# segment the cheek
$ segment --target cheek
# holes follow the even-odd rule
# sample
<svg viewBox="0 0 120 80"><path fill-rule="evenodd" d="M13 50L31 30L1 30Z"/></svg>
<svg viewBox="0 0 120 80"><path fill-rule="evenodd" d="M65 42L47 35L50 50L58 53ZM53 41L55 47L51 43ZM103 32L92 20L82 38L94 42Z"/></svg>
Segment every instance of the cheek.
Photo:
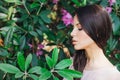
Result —
<svg viewBox="0 0 120 80"><path fill-rule="evenodd" d="M74 47L76 50L85 49L91 45L91 44L95 42L85 33L84 33L80 35L78 35L78 41L76 45Z"/></svg>

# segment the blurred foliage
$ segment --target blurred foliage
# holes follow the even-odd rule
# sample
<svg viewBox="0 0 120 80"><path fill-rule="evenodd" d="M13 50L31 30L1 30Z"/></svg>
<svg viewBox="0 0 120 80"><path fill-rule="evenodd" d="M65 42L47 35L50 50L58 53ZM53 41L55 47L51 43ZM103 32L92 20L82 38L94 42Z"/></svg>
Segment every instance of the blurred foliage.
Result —
<svg viewBox="0 0 120 80"><path fill-rule="evenodd" d="M66 72L70 74L71 71L66 70L66 68L71 65L65 63L67 67L64 67L63 65L63 69L56 74L56 73L51 77L51 71L55 65L57 63L61 62L61 64L64 64L64 60L62 63L61 61L66 59L70 57L74 52L73 46L71 44L71 40L70 33L72 29L71 25L66 25L62 20L63 15L62 14L61 10L64 9L70 13L72 15L74 15L75 8L81 6L83 6L89 4L97 4L101 5L106 8L107 7L109 7L113 10L108 14L110 14L113 24L113 33L108 41L108 45L106 47L106 55L110 60L113 64L117 65L119 70L120 70L120 0L116 0L116 2L111 5L110 6L110 2L107 1L109 0L55 0L57 1L55 4L54 0L0 0L0 60L1 66L10 66L6 68L12 67L11 68L11 70L6 71L5 70L7 69L1 69L4 71L0 71L0 80L17 80L14 78L18 78L18 80L25 79L28 77L27 80L32 80L32 79L36 80L36 78L40 75L41 75L46 78L44 79L53 80L58 80L62 78L60 76L64 77L70 80L74 77L76 77L77 76L69 77L73 74L69 75L64 75L67 73ZM33 68L33 71L35 66L36 67L35 69L39 69L43 68L43 74L38 73L36 77L37 70L34 74L29 74L29 76L23 73L27 71L25 70ZM59 48L59 53L55 53L59 55L57 62L54 63L54 59L53 61L51 57L53 57L52 52L55 47ZM32 59L30 60L26 57L31 57ZM60 63L56 68L60 68ZM49 74L45 76L44 76L47 72ZM13 74L8 74L12 72ZM25 61L28 59L28 62ZM16 73L17 70L18 73ZM15 73L15 76L13 75ZM45 57L48 56L47 58Z"/></svg>

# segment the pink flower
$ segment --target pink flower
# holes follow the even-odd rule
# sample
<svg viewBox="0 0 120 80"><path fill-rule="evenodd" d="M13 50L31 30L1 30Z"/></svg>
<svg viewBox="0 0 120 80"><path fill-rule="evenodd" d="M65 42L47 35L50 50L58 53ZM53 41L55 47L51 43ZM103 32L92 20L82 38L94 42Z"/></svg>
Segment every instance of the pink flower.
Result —
<svg viewBox="0 0 120 80"><path fill-rule="evenodd" d="M39 50L37 50L36 55L39 56L43 54L43 51Z"/></svg>
<svg viewBox="0 0 120 80"><path fill-rule="evenodd" d="M61 10L62 14L62 15L66 15L68 12L64 9Z"/></svg>
<svg viewBox="0 0 120 80"><path fill-rule="evenodd" d="M108 2L110 3L110 7L111 6L117 1L115 0L108 0Z"/></svg>
<svg viewBox="0 0 120 80"><path fill-rule="evenodd" d="M56 4L57 4L59 0L53 0L53 3Z"/></svg>
<svg viewBox="0 0 120 80"><path fill-rule="evenodd" d="M110 7L106 7L106 11L110 14L112 12L112 8Z"/></svg>
<svg viewBox="0 0 120 80"><path fill-rule="evenodd" d="M33 46L33 45L28 43L28 45L31 49Z"/></svg>
<svg viewBox="0 0 120 80"><path fill-rule="evenodd" d="M36 54L38 56L42 55L43 53L42 49L44 48L44 45L40 44L38 44Z"/></svg>
<svg viewBox="0 0 120 80"><path fill-rule="evenodd" d="M62 9L61 11L63 16L62 15L62 20L66 26L67 26L73 23L73 19L70 13L69 14L66 10Z"/></svg>
<svg viewBox="0 0 120 80"><path fill-rule="evenodd" d="M40 44L38 44L38 49L40 49L44 48L44 45Z"/></svg>

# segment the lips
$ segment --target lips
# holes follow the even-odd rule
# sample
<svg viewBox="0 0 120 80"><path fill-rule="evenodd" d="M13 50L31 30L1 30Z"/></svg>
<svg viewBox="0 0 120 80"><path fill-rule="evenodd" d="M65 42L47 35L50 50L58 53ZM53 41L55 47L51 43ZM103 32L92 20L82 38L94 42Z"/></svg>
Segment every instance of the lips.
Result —
<svg viewBox="0 0 120 80"><path fill-rule="evenodd" d="M75 45L77 41L76 40L72 40L72 44Z"/></svg>

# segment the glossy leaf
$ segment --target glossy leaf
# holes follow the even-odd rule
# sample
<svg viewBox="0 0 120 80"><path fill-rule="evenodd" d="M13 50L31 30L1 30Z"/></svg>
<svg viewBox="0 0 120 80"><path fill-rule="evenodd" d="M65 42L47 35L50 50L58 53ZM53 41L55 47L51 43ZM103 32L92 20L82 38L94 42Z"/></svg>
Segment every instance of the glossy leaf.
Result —
<svg viewBox="0 0 120 80"><path fill-rule="evenodd" d="M14 8L15 7L11 6L8 11L9 11L8 14L8 19L9 21L11 17L14 10Z"/></svg>
<svg viewBox="0 0 120 80"><path fill-rule="evenodd" d="M61 76L67 80L73 80L73 78L70 74L66 74L66 72L62 71L58 71L57 73Z"/></svg>
<svg viewBox="0 0 120 80"><path fill-rule="evenodd" d="M4 43L6 46L10 43L13 36L14 28L10 28L7 32L4 42Z"/></svg>
<svg viewBox="0 0 120 80"><path fill-rule="evenodd" d="M41 5L37 3L33 3L29 6L32 8L35 8L40 6Z"/></svg>
<svg viewBox="0 0 120 80"><path fill-rule="evenodd" d="M27 72L30 73L42 74L41 69L41 67L37 66L36 66L32 68Z"/></svg>
<svg viewBox="0 0 120 80"><path fill-rule="evenodd" d="M7 18L7 15L3 13L0 13L0 19L4 19Z"/></svg>
<svg viewBox="0 0 120 80"><path fill-rule="evenodd" d="M82 73L78 71L67 69L63 69L57 72L60 72L71 75L73 78L81 78L82 77Z"/></svg>
<svg viewBox="0 0 120 80"><path fill-rule="evenodd" d="M48 19L48 14L50 14L50 11L48 10L44 10L46 11L42 11L40 14L40 16L43 21L47 23L51 23L51 19L49 17Z"/></svg>
<svg viewBox="0 0 120 80"><path fill-rule="evenodd" d="M26 43L26 37L23 35L20 39L20 48L21 50L25 47Z"/></svg>
<svg viewBox="0 0 120 80"><path fill-rule="evenodd" d="M14 3L18 5L22 5L22 2L19 0L3 0L9 3Z"/></svg>
<svg viewBox="0 0 120 80"><path fill-rule="evenodd" d="M22 72L18 72L15 74L15 78L19 78L23 76L25 74Z"/></svg>
<svg viewBox="0 0 120 80"><path fill-rule="evenodd" d="M5 57L9 54L7 50L6 49L0 48L0 56Z"/></svg>
<svg viewBox="0 0 120 80"><path fill-rule="evenodd" d="M67 27L66 26L62 24L60 24L56 26L58 30L59 29L63 29Z"/></svg>
<svg viewBox="0 0 120 80"><path fill-rule="evenodd" d="M45 69L43 73L40 75L39 80L46 80L50 78L51 76L51 72L46 69Z"/></svg>
<svg viewBox="0 0 120 80"><path fill-rule="evenodd" d="M51 68L52 68L54 63L52 59L48 56L44 57L46 58L47 63L50 69Z"/></svg>
<svg viewBox="0 0 120 80"><path fill-rule="evenodd" d="M119 54L115 54L115 58L119 60L120 58L120 54L118 53Z"/></svg>
<svg viewBox="0 0 120 80"><path fill-rule="evenodd" d="M59 51L58 48L54 48L53 53L52 51L52 56L53 66L57 63L58 57L59 52L58 54Z"/></svg>
<svg viewBox="0 0 120 80"><path fill-rule="evenodd" d="M22 52L18 52L17 55L17 62L21 70L24 71L25 69L25 60L24 56Z"/></svg>
<svg viewBox="0 0 120 80"><path fill-rule="evenodd" d="M25 64L25 70L27 70L32 60L32 54L29 54L26 59Z"/></svg>
<svg viewBox="0 0 120 80"><path fill-rule="evenodd" d="M34 80L38 80L39 78L39 77L33 74L29 74L30 77Z"/></svg>
<svg viewBox="0 0 120 80"><path fill-rule="evenodd" d="M16 74L17 73L21 71L16 67L12 65L3 63L0 63L0 69L5 72Z"/></svg>
<svg viewBox="0 0 120 80"><path fill-rule="evenodd" d="M38 35L35 31L31 31L29 32L32 36L37 37Z"/></svg>
<svg viewBox="0 0 120 80"><path fill-rule="evenodd" d="M65 59L61 61L55 66L55 69L63 69L68 67L72 64L72 60L68 59Z"/></svg>

